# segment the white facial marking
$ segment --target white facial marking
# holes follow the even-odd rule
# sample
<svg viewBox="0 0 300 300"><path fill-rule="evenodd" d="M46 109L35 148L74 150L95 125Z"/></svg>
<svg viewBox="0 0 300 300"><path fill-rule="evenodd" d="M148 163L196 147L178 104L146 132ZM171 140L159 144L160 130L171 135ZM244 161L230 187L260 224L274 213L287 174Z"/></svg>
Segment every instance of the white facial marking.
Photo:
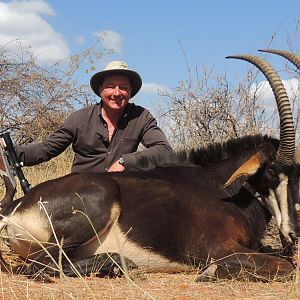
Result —
<svg viewBox="0 0 300 300"><path fill-rule="evenodd" d="M276 196L273 190L270 189L269 191L270 195L269 196L266 200L269 209L274 217L275 217L278 228L280 228L282 221L281 213L277 202Z"/></svg>
<svg viewBox="0 0 300 300"><path fill-rule="evenodd" d="M276 190L277 197L279 201L280 210L281 212L282 222L281 227L281 231L285 237L289 239L292 242L289 235L292 232L290 219L289 215L288 198L288 178L285 174L280 174L279 176L280 180L280 184L278 186Z"/></svg>
<svg viewBox="0 0 300 300"><path fill-rule="evenodd" d="M278 186L275 191L270 190L270 195L267 200L269 206L272 213L276 219L278 227L287 240L287 241L292 242L292 241L289 235L292 232L290 219L289 215L288 200L288 177L281 173L279 176L280 182Z"/></svg>

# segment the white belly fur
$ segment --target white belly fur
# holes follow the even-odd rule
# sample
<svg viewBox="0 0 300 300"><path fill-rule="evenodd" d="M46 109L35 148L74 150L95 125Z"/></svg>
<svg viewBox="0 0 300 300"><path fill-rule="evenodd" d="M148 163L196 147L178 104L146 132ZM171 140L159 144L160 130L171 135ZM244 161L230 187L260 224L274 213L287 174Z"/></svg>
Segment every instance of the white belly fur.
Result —
<svg viewBox="0 0 300 300"><path fill-rule="evenodd" d="M192 266L181 264L176 262L172 262L168 259L158 254L154 253L151 249L143 248L135 243L127 239L126 235L121 230L117 222L115 222L108 230L106 233L94 238L94 239L83 245L72 252L72 257L82 258L97 254L114 252L112 253L117 253L134 262L136 265L149 272L169 272L169 273L193 270Z"/></svg>

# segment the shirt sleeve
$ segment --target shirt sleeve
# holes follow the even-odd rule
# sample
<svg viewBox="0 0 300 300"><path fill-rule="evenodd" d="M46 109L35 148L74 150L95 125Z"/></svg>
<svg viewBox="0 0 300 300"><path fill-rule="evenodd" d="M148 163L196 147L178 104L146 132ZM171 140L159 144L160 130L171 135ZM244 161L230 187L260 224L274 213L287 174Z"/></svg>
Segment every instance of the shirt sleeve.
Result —
<svg viewBox="0 0 300 300"><path fill-rule="evenodd" d="M61 126L47 137L43 142L37 143L31 143L27 145L16 146L16 152L21 162L23 162L25 166L30 166L38 164L47 161L56 156L62 153L72 142L74 137L73 126L73 118L72 113L64 122Z"/></svg>
<svg viewBox="0 0 300 300"><path fill-rule="evenodd" d="M125 169L127 170L150 169L156 166L158 157L164 152L169 151L173 151L165 135L159 127L156 120L149 111L146 111L146 114L144 122L144 126L142 132L141 141L145 149L131 153L122 155L124 162Z"/></svg>

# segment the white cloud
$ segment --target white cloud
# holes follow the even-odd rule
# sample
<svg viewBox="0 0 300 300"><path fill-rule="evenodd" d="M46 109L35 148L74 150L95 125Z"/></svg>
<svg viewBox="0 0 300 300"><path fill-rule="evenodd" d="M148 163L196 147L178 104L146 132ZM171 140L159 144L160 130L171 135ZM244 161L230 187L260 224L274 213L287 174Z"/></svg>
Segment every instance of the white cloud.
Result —
<svg viewBox="0 0 300 300"><path fill-rule="evenodd" d="M256 89L261 97L261 103L263 107L267 110L273 110L276 106L276 104L273 92L268 81L263 81L256 85L252 85L251 90L253 93ZM299 94L300 88L300 84L299 79L295 78L293 78L286 80L282 80L283 83L287 92L289 99L294 99L295 95Z"/></svg>
<svg viewBox="0 0 300 300"><path fill-rule="evenodd" d="M47 63L53 63L69 56L71 54L67 44L62 35L54 30L41 16L43 15L54 16L54 10L43 0L25 0L23 1L13 1L6 3L0 1L0 40L2 45L17 40L24 46L30 46L32 52L38 63L44 64Z"/></svg>
<svg viewBox="0 0 300 300"><path fill-rule="evenodd" d="M163 102L161 99L165 93L171 93L171 90L166 86L161 84L157 84L152 82L146 83L144 81L142 87L140 91L134 98L135 103L142 106L147 108L151 111L153 108L157 106L157 103L161 103L158 105L161 106Z"/></svg>
<svg viewBox="0 0 300 300"><path fill-rule="evenodd" d="M169 88L166 86L160 84L152 83L143 83L141 91L145 93L154 94L158 94L160 92L164 93L165 92L171 93L169 92L171 92Z"/></svg>
<svg viewBox="0 0 300 300"><path fill-rule="evenodd" d="M76 43L79 45L81 45L85 44L86 40L86 38L85 37L81 35L78 35L74 38L76 39Z"/></svg>
<svg viewBox="0 0 300 300"><path fill-rule="evenodd" d="M110 30L104 30L102 31L96 32L95 34L100 40L100 41L104 48L113 50L117 53L122 53L123 44L123 40L122 36L118 33L114 31Z"/></svg>
<svg viewBox="0 0 300 300"><path fill-rule="evenodd" d="M26 0L16 1L17 0L7 3L8 7L14 11L16 11L20 13L33 13L54 16L55 14L52 8L43 0Z"/></svg>

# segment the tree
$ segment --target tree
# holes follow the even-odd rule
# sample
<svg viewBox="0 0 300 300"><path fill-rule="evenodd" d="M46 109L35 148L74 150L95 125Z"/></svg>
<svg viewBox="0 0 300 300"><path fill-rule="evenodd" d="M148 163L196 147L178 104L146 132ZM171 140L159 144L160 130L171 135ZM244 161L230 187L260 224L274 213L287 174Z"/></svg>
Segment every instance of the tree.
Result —
<svg viewBox="0 0 300 300"><path fill-rule="evenodd" d="M264 106L262 99L267 89L272 94L271 89L268 82L257 68L249 64L249 66L244 78L235 84L229 84L226 74L214 74L212 70L207 67L203 67L200 75L197 67L194 72L188 69L188 79L180 81L178 87L171 93L160 93L166 105L158 104L157 113L161 126L166 133L170 141L174 148L180 150L204 146L210 143L223 142L231 138L260 133L279 136L279 120L275 100L273 94L270 99L269 107ZM300 106L299 95L300 88L299 81L299 71L291 67L287 61L285 67L279 71L283 77L288 75L288 79L283 80L290 98L290 102L293 112L296 131L299 131L298 125L300 117L299 104ZM298 144L300 138L298 133ZM282 66L285 64L281 61Z"/></svg>
<svg viewBox="0 0 300 300"><path fill-rule="evenodd" d="M104 52L93 52L93 49L88 49L79 54L73 56L50 67L43 67L36 64L29 49L24 49L21 45L13 47L7 44L0 47L0 125L1 131L9 130L13 132L15 140L18 144L26 143L43 139L61 123L69 113L74 110L90 104L94 99L94 97L86 85L79 85L74 78L74 74L81 66L86 59L92 65L92 56L101 59Z"/></svg>
<svg viewBox="0 0 300 300"><path fill-rule="evenodd" d="M164 109L160 108L160 112L161 118L169 121L161 120L162 123L168 124L169 128L164 128L172 145L177 149L185 149L194 148L216 142L223 142L231 138L238 137L247 134L255 134L262 131L271 132L272 128L268 126L267 118L269 117L259 103L260 93L259 89L251 90L256 79L257 73L249 70L244 80L239 83L235 88L231 87L225 75L216 75L213 79L211 70L204 68L201 80L196 69L195 81L191 72L188 80L180 82L178 87L172 93L165 93L163 96L167 98L167 105Z"/></svg>

